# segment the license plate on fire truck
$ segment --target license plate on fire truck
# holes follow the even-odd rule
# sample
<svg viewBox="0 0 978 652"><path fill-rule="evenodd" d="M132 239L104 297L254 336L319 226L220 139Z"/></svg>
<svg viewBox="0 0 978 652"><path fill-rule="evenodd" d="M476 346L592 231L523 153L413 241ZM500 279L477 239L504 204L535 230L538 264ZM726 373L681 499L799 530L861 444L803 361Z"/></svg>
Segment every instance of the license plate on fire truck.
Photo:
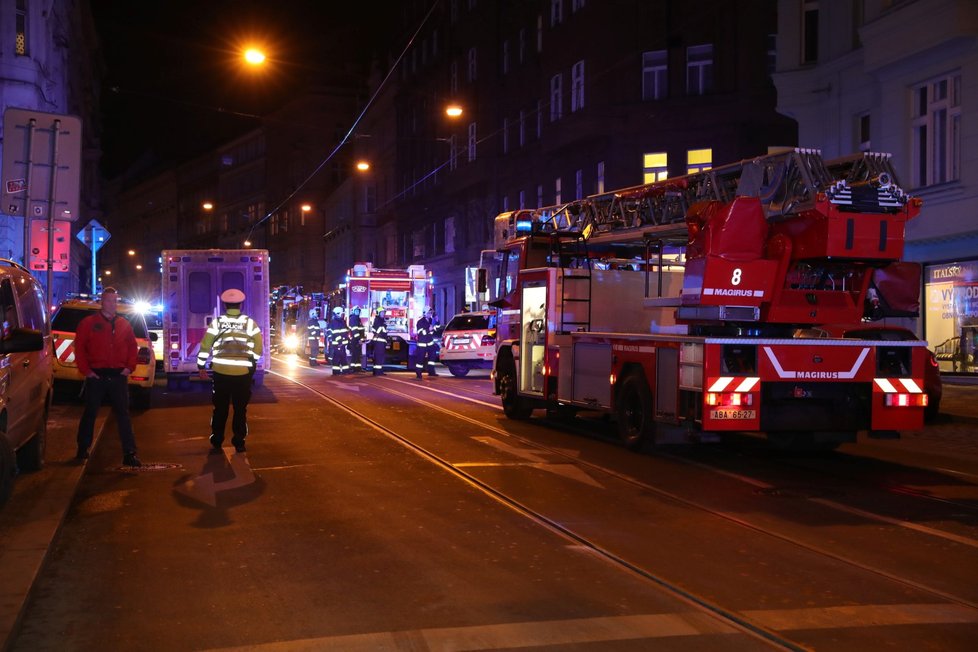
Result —
<svg viewBox="0 0 978 652"><path fill-rule="evenodd" d="M756 418L756 410L736 409L716 409L710 411L710 418L716 420L747 420Z"/></svg>

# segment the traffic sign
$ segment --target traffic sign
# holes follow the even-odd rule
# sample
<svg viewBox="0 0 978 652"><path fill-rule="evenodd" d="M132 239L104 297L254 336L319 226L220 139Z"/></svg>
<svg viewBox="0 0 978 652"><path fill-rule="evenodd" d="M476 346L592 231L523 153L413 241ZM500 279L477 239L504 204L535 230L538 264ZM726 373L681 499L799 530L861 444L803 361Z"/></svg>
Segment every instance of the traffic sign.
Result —
<svg viewBox="0 0 978 652"><path fill-rule="evenodd" d="M92 250L93 253L97 252L107 241L111 237L106 228L101 225L97 220L92 219L87 225L80 230L76 237L80 241Z"/></svg>
<svg viewBox="0 0 978 652"><path fill-rule="evenodd" d="M38 219L78 220L79 215L79 188L81 164L81 119L75 116L45 113L26 109L7 108L3 116L2 197L0 207L8 215Z"/></svg>

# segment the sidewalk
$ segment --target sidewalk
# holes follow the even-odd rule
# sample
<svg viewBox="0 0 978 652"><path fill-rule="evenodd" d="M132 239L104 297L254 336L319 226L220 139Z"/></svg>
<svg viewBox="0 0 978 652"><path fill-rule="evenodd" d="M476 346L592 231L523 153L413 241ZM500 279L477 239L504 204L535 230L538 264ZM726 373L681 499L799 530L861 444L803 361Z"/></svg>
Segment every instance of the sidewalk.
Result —
<svg viewBox="0 0 978 652"><path fill-rule="evenodd" d="M953 422L970 423L978 423L978 377L972 376L956 376L942 375L943 389L943 396L941 401L940 416L944 418L950 418Z"/></svg>

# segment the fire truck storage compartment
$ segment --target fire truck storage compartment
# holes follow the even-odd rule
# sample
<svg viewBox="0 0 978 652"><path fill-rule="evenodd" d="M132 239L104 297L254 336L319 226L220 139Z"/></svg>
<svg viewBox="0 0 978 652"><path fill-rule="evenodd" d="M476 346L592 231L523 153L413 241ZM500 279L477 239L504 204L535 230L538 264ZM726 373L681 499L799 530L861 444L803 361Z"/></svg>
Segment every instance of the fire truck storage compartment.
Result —
<svg viewBox="0 0 978 652"><path fill-rule="evenodd" d="M608 409L611 405L611 386L609 380L611 374L612 360L611 344L606 342L582 342L578 341L569 346L560 346L561 378L557 388L561 399ZM564 376L566 370L566 383Z"/></svg>

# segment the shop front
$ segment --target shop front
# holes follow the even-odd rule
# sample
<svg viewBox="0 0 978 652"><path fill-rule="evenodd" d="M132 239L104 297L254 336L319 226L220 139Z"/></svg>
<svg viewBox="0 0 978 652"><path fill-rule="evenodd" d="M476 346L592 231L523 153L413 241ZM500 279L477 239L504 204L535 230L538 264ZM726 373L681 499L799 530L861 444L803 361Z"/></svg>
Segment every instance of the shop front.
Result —
<svg viewBox="0 0 978 652"><path fill-rule="evenodd" d="M936 356L942 373L955 373L978 374L978 259L936 264L924 265L924 281L925 313L924 334Z"/></svg>

